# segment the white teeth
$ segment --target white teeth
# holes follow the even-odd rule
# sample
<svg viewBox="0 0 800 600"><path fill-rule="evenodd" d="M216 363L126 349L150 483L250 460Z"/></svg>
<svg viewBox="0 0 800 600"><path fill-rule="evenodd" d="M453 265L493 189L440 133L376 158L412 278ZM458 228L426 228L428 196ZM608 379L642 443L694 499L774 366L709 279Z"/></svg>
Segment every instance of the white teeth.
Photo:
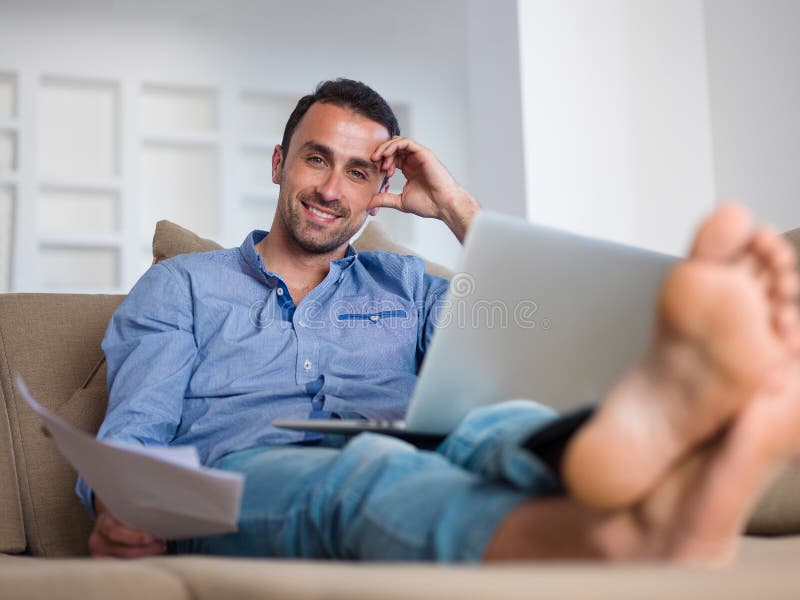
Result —
<svg viewBox="0 0 800 600"><path fill-rule="evenodd" d="M321 211L312 206L308 206L306 207L310 210L309 211L318 216L323 217L321 218L331 219L335 218L335 215L332 215Z"/></svg>

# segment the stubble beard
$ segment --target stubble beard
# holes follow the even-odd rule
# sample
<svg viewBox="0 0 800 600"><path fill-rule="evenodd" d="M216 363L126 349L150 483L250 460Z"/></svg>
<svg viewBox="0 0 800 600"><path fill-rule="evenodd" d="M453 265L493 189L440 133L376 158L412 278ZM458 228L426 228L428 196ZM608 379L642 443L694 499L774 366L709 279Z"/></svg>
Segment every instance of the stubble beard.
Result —
<svg viewBox="0 0 800 600"><path fill-rule="evenodd" d="M363 223L355 225L349 221L351 214L349 210L340 206L338 202L325 202L316 195L299 193L293 201L287 196L279 200L279 212L284 228L291 239L304 251L311 254L328 254L348 243L352 237L360 228ZM303 202L325 208L339 215L344 223L344 227L337 223L337 229L325 234L324 227L308 221L305 217ZM322 238L317 236L303 235L303 228L322 233L327 236Z"/></svg>

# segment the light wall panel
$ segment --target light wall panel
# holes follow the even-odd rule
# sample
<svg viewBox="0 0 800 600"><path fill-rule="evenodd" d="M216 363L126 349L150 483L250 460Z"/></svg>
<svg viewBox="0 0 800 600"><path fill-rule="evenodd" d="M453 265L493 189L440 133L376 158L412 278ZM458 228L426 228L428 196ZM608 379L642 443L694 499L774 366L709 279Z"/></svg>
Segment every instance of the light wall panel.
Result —
<svg viewBox="0 0 800 600"><path fill-rule="evenodd" d="M284 127L299 98L265 93L251 92L245 92L241 96L239 119L240 132L245 136L261 137L273 140L275 144L280 143Z"/></svg>
<svg viewBox="0 0 800 600"><path fill-rule="evenodd" d="M271 174L271 163L272 151L267 149L246 149L241 152L238 175L239 177L238 183L245 189L252 189L273 190L277 195L277 187L272 183Z"/></svg>
<svg viewBox="0 0 800 600"><path fill-rule="evenodd" d="M152 235L156 221L166 218L205 236L218 235L219 151L215 146L146 143L142 147L140 163L141 174L140 187L142 204L140 228L143 235Z"/></svg>
<svg viewBox="0 0 800 600"><path fill-rule="evenodd" d="M239 241L243 240L246 234L254 229L269 230L271 227L276 208L276 200L268 199L261 197L245 197L241 202L235 216L235 230Z"/></svg>
<svg viewBox="0 0 800 600"><path fill-rule="evenodd" d="M37 147L39 174L45 177L90 179L110 179L118 176L119 142L119 107L118 90L116 84L64 78L44 78L40 85L38 113L39 118Z"/></svg>
<svg viewBox="0 0 800 600"><path fill-rule="evenodd" d="M79 291L113 289L119 285L118 279L119 261L118 250L111 248L75 248L50 246L40 248L39 255L40 274L42 286L46 289L54 291Z"/></svg>
<svg viewBox="0 0 800 600"><path fill-rule="evenodd" d="M8 121L17 118L17 91L16 78L13 74L0 72L0 121Z"/></svg>
<svg viewBox="0 0 800 600"><path fill-rule="evenodd" d="M215 90L164 85L145 85L142 90L140 114L142 130L147 133L164 133L169 132L192 133L211 133L219 128L219 106L218 95Z"/></svg>
<svg viewBox="0 0 800 600"><path fill-rule="evenodd" d="M17 137L14 131L6 131L0 130L0 176L5 176L15 173L17 169Z"/></svg>
<svg viewBox="0 0 800 600"><path fill-rule="evenodd" d="M0 186L0 292L6 292L10 290L11 286L11 256L13 240L13 233L15 193L15 188L11 186Z"/></svg>
<svg viewBox="0 0 800 600"><path fill-rule="evenodd" d="M47 234L82 235L80 234L98 235L113 234L119 230L119 199L117 193L91 190L67 190L46 188L40 191L37 205L39 233Z"/></svg>

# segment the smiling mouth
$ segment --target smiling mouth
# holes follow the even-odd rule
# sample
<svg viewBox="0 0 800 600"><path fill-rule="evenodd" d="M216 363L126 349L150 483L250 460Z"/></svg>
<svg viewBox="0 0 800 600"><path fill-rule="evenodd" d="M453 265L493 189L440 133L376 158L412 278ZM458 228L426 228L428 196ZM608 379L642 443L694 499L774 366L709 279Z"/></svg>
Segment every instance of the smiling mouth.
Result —
<svg viewBox="0 0 800 600"><path fill-rule="evenodd" d="M339 215L325 211L317 207L301 202L308 213L314 217L318 220L325 222L331 222L339 218Z"/></svg>

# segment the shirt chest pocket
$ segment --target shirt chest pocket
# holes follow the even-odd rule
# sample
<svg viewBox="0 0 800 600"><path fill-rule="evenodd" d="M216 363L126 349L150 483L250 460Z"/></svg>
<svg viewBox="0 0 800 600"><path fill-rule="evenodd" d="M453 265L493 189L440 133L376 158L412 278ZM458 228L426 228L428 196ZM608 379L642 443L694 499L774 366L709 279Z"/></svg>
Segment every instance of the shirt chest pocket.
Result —
<svg viewBox="0 0 800 600"><path fill-rule="evenodd" d="M349 299L336 306L331 315L331 328L335 350L330 364L338 369L346 369L347 362L355 369L362 368L381 371L391 370L414 371L416 363L417 327L417 312L410 303L401 299L374 301L367 299Z"/></svg>
<svg viewBox="0 0 800 600"><path fill-rule="evenodd" d="M408 315L407 311L402 309L396 310L388 310L365 313L342 313L336 316L339 322L354 321L367 321L376 325L381 324L388 319L407 319Z"/></svg>

